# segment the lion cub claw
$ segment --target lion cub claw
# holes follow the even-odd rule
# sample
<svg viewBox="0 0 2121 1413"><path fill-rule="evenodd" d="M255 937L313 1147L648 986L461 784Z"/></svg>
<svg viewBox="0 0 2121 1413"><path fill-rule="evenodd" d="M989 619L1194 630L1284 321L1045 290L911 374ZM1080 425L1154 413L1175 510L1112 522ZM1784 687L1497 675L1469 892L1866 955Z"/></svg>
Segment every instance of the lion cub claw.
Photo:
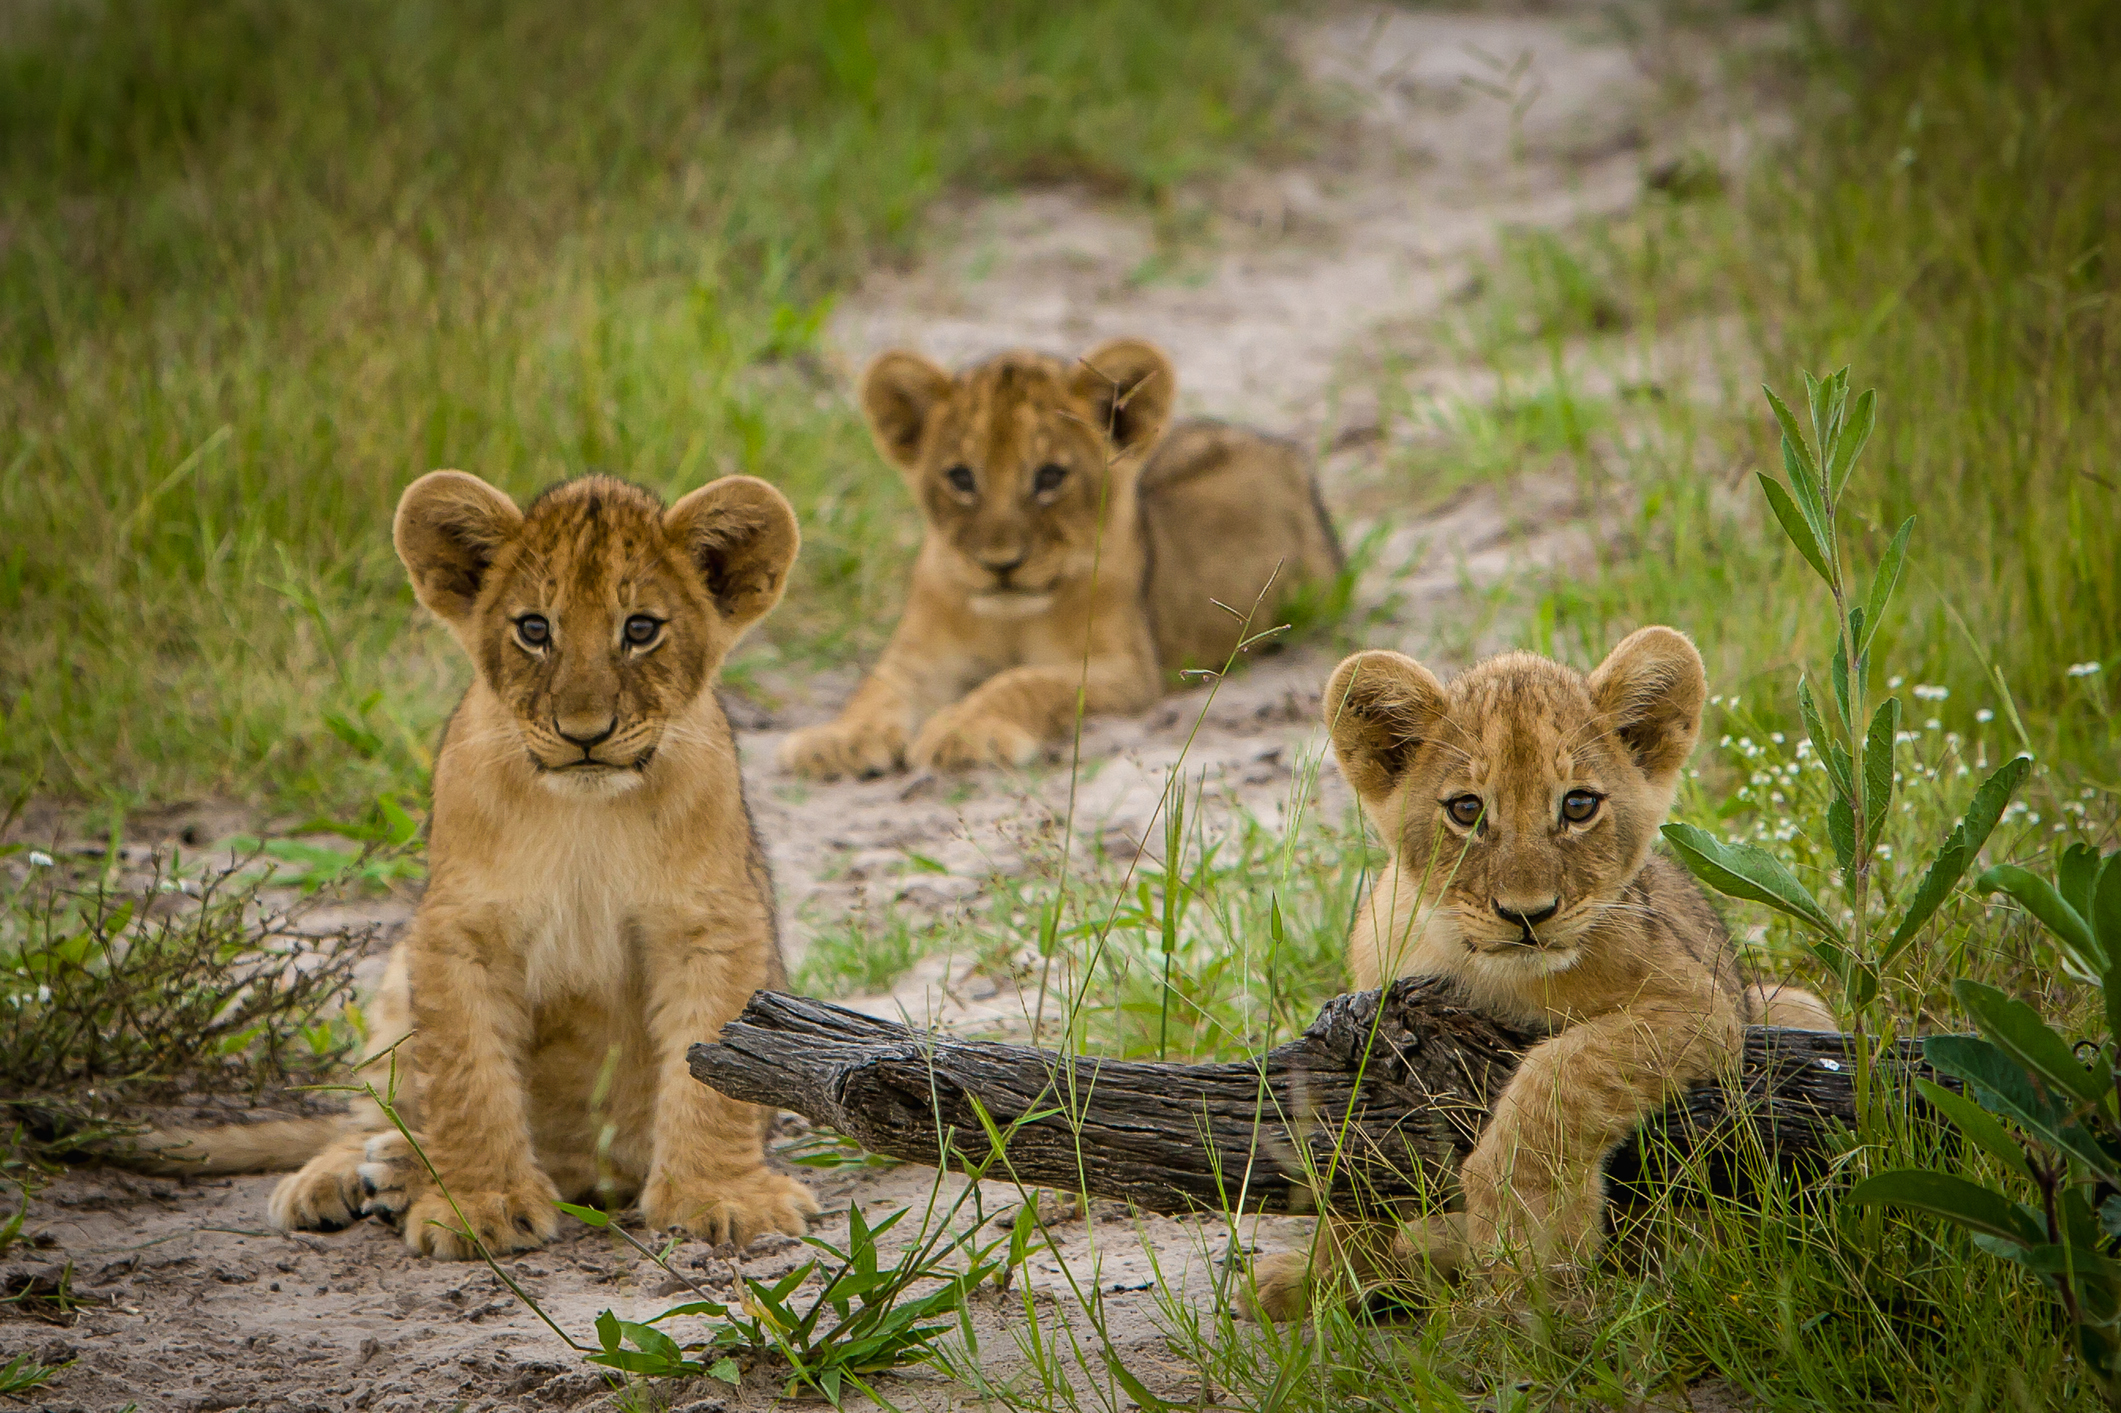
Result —
<svg viewBox="0 0 2121 1413"><path fill-rule="evenodd" d="M712 1244L732 1243L741 1249L760 1236L772 1232L800 1236L807 1230L807 1218L819 1212L818 1204L805 1186L790 1177L761 1168L735 1177L676 1179L658 1173L650 1178L638 1204L644 1219L654 1228L684 1232Z"/></svg>
<svg viewBox="0 0 2121 1413"><path fill-rule="evenodd" d="M795 731L784 741L779 752L780 765L794 773L824 779L847 777L863 778L891 773L899 768L906 758L907 732L897 721L844 719Z"/></svg>
<svg viewBox="0 0 2121 1413"><path fill-rule="evenodd" d="M1041 738L1018 723L988 714L948 708L931 719L916 738L908 757L915 769L954 770L991 766L1025 767L1035 762L1042 750Z"/></svg>
<svg viewBox="0 0 2121 1413"><path fill-rule="evenodd" d="M438 1190L423 1191L404 1212L403 1239L414 1252L446 1260L477 1259L480 1245L491 1255L535 1249L558 1235L557 1191L541 1171L517 1181L501 1191L444 1193Z"/></svg>

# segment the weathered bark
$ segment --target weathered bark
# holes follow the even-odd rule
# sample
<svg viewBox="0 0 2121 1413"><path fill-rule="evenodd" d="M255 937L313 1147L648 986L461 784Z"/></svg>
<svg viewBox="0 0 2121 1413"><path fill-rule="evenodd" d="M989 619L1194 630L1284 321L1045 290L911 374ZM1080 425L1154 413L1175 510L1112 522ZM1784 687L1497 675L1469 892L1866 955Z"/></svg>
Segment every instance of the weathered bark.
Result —
<svg viewBox="0 0 2121 1413"><path fill-rule="evenodd" d="M715 1043L691 1047L693 1075L734 1098L797 1112L884 1155L960 1168L991 1158L980 1110L1008 1135L1006 1154L989 1175L1129 1202L1147 1211L1340 1209L1437 1192L1466 1153L1523 1052L1540 1038L1465 1007L1442 982L1413 980L1330 1000L1304 1035L1253 1062L1191 1065L1105 1060L922 1033L825 1003L761 991ZM1830 1148L1833 1129L1853 1122L1853 1067L1848 1036L1757 1027L1748 1032L1742 1065L1734 1079L1697 1088L1644 1128L1609 1164L1618 1195L1694 1172L1709 1191L1742 1187L1751 1152L1798 1171L1814 1170ZM1905 1046L1891 1065L1900 1071L1915 1061Z"/></svg>

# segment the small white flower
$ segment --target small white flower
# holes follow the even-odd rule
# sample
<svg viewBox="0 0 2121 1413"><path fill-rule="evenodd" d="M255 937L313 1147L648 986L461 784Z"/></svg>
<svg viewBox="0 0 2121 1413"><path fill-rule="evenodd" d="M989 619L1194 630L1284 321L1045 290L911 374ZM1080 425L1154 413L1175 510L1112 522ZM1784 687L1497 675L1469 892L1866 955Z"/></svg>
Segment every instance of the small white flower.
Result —
<svg viewBox="0 0 2121 1413"><path fill-rule="evenodd" d="M1784 733L1778 731L1770 734L1770 740L1774 743L1779 745L1784 743L1785 739Z"/></svg>
<svg viewBox="0 0 2121 1413"><path fill-rule="evenodd" d="M1877 856L1883 860L1890 861L1893 856L1891 844L1880 844L1877 848Z"/></svg>
<svg viewBox="0 0 2121 1413"><path fill-rule="evenodd" d="M1772 791L1769 798L1772 804L1780 805L1785 803L1785 798L1781 791Z"/></svg>
<svg viewBox="0 0 2121 1413"><path fill-rule="evenodd" d="M2096 661L2087 661L2071 664L2066 670L2066 676L2073 678L2081 678L2093 676L2101 672L2102 664Z"/></svg>
<svg viewBox="0 0 2121 1413"><path fill-rule="evenodd" d="M1995 715L1993 710L1985 707L1977 710L1974 717L1980 724L1994 721Z"/></svg>
<svg viewBox="0 0 2121 1413"><path fill-rule="evenodd" d="M32 850L27 855L27 861L31 867L51 867L54 863L53 857L41 851Z"/></svg>
<svg viewBox="0 0 2121 1413"><path fill-rule="evenodd" d="M1896 689L1902 685L1904 678L1898 675L1894 675L1889 677L1886 684L1889 689Z"/></svg>
<svg viewBox="0 0 2121 1413"><path fill-rule="evenodd" d="M1733 737L1726 733L1721 739L1718 746L1723 749L1728 749L1732 747L1733 743Z"/></svg>
<svg viewBox="0 0 2121 1413"><path fill-rule="evenodd" d="M52 993L48 985L40 985L37 990L36 999L39 1004L49 1004L52 999Z"/></svg>
<svg viewBox="0 0 2121 1413"><path fill-rule="evenodd" d="M1934 732L1940 730L1942 725L1941 720L1933 717L1929 718L1925 721L1925 729Z"/></svg>
<svg viewBox="0 0 2121 1413"><path fill-rule="evenodd" d="M1912 688L1913 696L1919 699L1929 701L1944 701L1950 696L1949 688L1941 685L1919 684Z"/></svg>
<svg viewBox="0 0 2121 1413"><path fill-rule="evenodd" d="M2027 823L2030 825L2038 825L2041 821L2041 815L2037 812L2032 812L2027 815Z"/></svg>
<svg viewBox="0 0 2121 1413"><path fill-rule="evenodd" d="M1724 698L1719 694L1710 697L1710 705L1722 706Z"/></svg>

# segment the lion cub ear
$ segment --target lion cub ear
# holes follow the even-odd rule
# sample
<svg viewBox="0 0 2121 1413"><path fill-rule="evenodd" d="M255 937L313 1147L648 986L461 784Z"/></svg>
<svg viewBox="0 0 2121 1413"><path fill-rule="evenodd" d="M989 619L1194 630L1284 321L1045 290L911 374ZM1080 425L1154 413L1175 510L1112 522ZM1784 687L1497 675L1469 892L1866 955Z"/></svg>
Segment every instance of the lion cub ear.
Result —
<svg viewBox="0 0 2121 1413"><path fill-rule="evenodd" d="M1160 436L1169 418L1176 395L1175 372L1165 353L1145 341L1131 338L1111 341L1094 348L1080 358L1071 379L1071 391L1095 408L1098 430L1108 435L1114 448L1123 452L1145 448Z"/></svg>
<svg viewBox="0 0 2121 1413"><path fill-rule="evenodd" d="M722 477L685 495L664 514L665 528L699 574L719 613L739 633L766 613L780 598L800 544L797 518L785 497L768 482L749 476Z"/></svg>
<svg viewBox="0 0 2121 1413"><path fill-rule="evenodd" d="M1437 678L1418 662L1397 652L1373 649L1348 657L1335 671L1324 693L1324 717L1341 770L1364 803L1378 807L1390 796L1421 743L1431 735L1447 708L1444 690Z"/></svg>
<svg viewBox="0 0 2121 1413"><path fill-rule="evenodd" d="M923 436L934 409L948 397L953 381L943 369L914 352L894 349L875 358L863 376L859 398L880 454L902 471L915 470Z"/></svg>
<svg viewBox="0 0 2121 1413"><path fill-rule="evenodd" d="M1596 707L1629 751L1637 766L1657 785L1672 784L1698 739L1707 691L1705 670L1699 652L1685 635L1667 626L1642 627L1624 639L1586 681Z"/></svg>
<svg viewBox="0 0 2121 1413"><path fill-rule="evenodd" d="M393 543L409 574L418 600L448 624L460 624L470 615L495 557L522 527L522 513L507 495L475 476L455 470L437 470L418 478L402 494L393 522Z"/></svg>

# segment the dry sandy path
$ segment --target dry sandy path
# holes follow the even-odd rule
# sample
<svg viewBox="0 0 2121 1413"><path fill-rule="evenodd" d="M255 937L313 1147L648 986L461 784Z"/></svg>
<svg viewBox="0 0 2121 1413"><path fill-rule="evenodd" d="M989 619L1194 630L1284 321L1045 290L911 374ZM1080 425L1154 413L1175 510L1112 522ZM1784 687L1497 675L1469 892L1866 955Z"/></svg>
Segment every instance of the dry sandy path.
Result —
<svg viewBox="0 0 2121 1413"><path fill-rule="evenodd" d="M1324 446L1326 490L1353 541L1381 451L1373 378L1390 354L1414 386L1437 395L1486 396L1484 380L1435 355L1425 334L1511 224L1560 227L1630 207L1655 163L1688 146L1724 150L1747 130L1742 105L1710 84L1682 107L1668 100L1670 53L1660 40L1621 43L1594 7L1518 18L1345 8L1292 29L1291 42L1308 71L1335 86L1353 115L1327 153L1298 169L1243 174L1214 192L1210 240L1163 275L1148 274L1156 249L1146 217L1066 189L945 202L926 264L877 276L839 310L828 336L845 367L901 342L955 362L1016 344L1070 351L1112 334L1147 334L1172 352L1181 374L1181 410L1244 420ZM264 1224L269 1177L182 1185L80 1172L55 1187L39 1210L48 1245L11 1264L16 1277L50 1276L71 1260L76 1291L93 1298L70 1327L0 1323L0 1359L23 1348L78 1359L37 1407L192 1413L238 1408L305 1410L548 1409L601 1406L603 1386L484 1269L417 1262L377 1226L326 1237L273 1235ZM993 873L1021 866L1025 832L1066 809L1066 771L798 786L770 766L781 733L830 713L853 682L844 672L813 683L744 743L751 792L772 856L795 949L812 928L855 909L948 909L976 896ZM1315 703L1330 655L1302 647L1259 663L1217 689L1183 694L1139 719L1092 722L1083 751L1103 763L1077 794L1077 825L1091 839L1141 839L1180 750L1225 799L1270 821L1285 802L1296 763L1319 749ZM1578 563L1598 541L1602 514L1567 483L1532 477L1501 496L1475 491L1422 518L1399 518L1362 598L1399 607L1370 641L1420 652L1469 641L1470 593L1515 574ZM1186 1298L1199 1299L1226 1234L1215 1226L1099 1211L1028 1275L1055 1313L1068 1309L1059 1261L1108 1293L1119 1350L1159 1395L1192 1397L1192 1375L1162 1350L1148 1287L1150 1251ZM600 1309L642 1318L675 1299L664 1275L587 1230L510 1266L564 1328L585 1339ZM932 965L870 1008L1003 1027L1022 1005L1009 985ZM821 1179L827 1209L886 1209L924 1199L928 1173L901 1169ZM735 1393L711 1382L677 1393L675 1407L764 1406L775 1390L762 1376ZM725 1282L732 1261L692 1243L672 1259L703 1281ZM800 1249L766 1243L742 1258L752 1275L789 1270ZM893 1386L899 1402L944 1406L952 1396L932 1380ZM1005 1305L981 1311L989 1351L1012 1349ZM1329 767L1318 808L1337 815L1346 799ZM916 851L949 870L908 872Z"/></svg>

